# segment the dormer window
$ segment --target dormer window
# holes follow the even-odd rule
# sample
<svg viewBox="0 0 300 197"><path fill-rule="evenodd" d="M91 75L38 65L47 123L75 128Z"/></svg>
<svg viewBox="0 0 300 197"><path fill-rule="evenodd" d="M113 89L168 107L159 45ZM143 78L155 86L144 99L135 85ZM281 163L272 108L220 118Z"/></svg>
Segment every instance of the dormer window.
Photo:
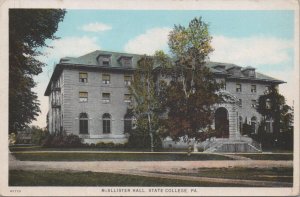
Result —
<svg viewBox="0 0 300 197"><path fill-rule="evenodd" d="M254 77L255 75L255 70L249 70L249 74L248 72L249 77Z"/></svg>
<svg viewBox="0 0 300 197"><path fill-rule="evenodd" d="M123 67L128 67L126 68L131 67L132 67L132 57L124 56L120 56L122 57L119 57L118 61L120 62Z"/></svg>
<svg viewBox="0 0 300 197"><path fill-rule="evenodd" d="M109 55L100 55L98 58L98 62L100 66L110 66L111 64L111 56Z"/></svg>
<svg viewBox="0 0 300 197"><path fill-rule="evenodd" d="M255 77L255 68L254 68L250 66L247 67L242 70L244 71L242 71L245 76L253 78Z"/></svg>
<svg viewBox="0 0 300 197"><path fill-rule="evenodd" d="M129 58L127 57L123 59L123 63L124 67L131 67L132 62L132 58Z"/></svg>
<svg viewBox="0 0 300 197"><path fill-rule="evenodd" d="M238 76L238 78L241 74L241 67L238 66L234 66L226 70L229 72L229 73L235 76Z"/></svg>
<svg viewBox="0 0 300 197"><path fill-rule="evenodd" d="M110 64L110 58L108 57L106 57L102 59L102 65L105 66L109 66Z"/></svg>
<svg viewBox="0 0 300 197"><path fill-rule="evenodd" d="M225 65L217 65L213 67L214 69L222 71L225 71L225 67L226 69Z"/></svg>

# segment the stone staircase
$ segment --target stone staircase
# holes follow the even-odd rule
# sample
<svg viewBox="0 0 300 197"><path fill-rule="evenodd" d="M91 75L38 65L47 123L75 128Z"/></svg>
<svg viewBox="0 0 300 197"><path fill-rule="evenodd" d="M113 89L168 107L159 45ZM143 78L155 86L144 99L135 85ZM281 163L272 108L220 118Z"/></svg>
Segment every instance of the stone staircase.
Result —
<svg viewBox="0 0 300 197"><path fill-rule="evenodd" d="M204 151L205 152L242 152L255 153L263 151L261 149L261 148L260 144L256 142L252 139L250 138L248 138L244 140L240 139L222 139L208 140L204 142L201 143L200 146Z"/></svg>

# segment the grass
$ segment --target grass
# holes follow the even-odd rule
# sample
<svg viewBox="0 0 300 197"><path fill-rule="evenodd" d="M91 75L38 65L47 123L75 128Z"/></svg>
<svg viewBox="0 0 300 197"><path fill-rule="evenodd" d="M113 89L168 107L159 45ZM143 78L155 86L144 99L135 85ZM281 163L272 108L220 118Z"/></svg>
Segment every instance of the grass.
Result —
<svg viewBox="0 0 300 197"><path fill-rule="evenodd" d="M232 160L225 156L214 154L192 154L189 156L185 153L132 153L128 152L128 153L107 152L103 153L103 152L94 153L76 152L69 153L67 152L16 152L12 153L18 160L27 161L186 161L209 160Z"/></svg>
<svg viewBox="0 0 300 197"><path fill-rule="evenodd" d="M191 187L195 186L200 187L221 187L244 186L230 183L219 183L207 182L191 181L170 179L160 178L147 177L131 175L124 175L111 173L93 172L87 171L89 172L53 171L33 171L11 170L9 173L9 185L12 186L142 186L147 187L154 186L167 187L165 186Z"/></svg>
<svg viewBox="0 0 300 197"><path fill-rule="evenodd" d="M274 153L276 154L270 153L260 153L256 154L246 153L238 153L233 155L241 156L249 158L253 160L293 160L293 154L285 153Z"/></svg>
<svg viewBox="0 0 300 197"><path fill-rule="evenodd" d="M125 148L108 148L92 147L88 147L70 148L47 148L40 146L10 146L9 149L12 152L32 151L119 151L128 152L132 151L137 152L143 152L150 151L150 148L149 150L143 149Z"/></svg>
<svg viewBox="0 0 300 197"><path fill-rule="evenodd" d="M202 168L196 169L196 172L183 172L185 171L178 173L170 173L168 174L183 175L202 177L221 178L235 179L250 180L270 181L283 182L287 182L292 183L293 181L293 168L282 167L278 168L274 167L272 168L262 168L264 169L258 168L212 168L214 169L208 168Z"/></svg>

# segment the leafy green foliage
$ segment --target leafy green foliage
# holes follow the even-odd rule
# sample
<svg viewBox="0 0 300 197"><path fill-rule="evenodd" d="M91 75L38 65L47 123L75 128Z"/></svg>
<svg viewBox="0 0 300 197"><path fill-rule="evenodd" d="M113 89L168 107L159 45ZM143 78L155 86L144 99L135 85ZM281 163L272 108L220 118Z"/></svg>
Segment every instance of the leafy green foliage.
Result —
<svg viewBox="0 0 300 197"><path fill-rule="evenodd" d="M150 57L144 56L138 63L137 68L134 74L134 79L129 89L134 98L135 103L132 112L136 120L136 128L132 132L129 138L129 147L149 147L153 148L154 145L160 145L160 139L156 136L159 128L159 116L165 111L159 99L161 94L156 85L157 80L155 74L153 73L154 65L154 60Z"/></svg>
<svg viewBox="0 0 300 197"><path fill-rule="evenodd" d="M266 124L265 120L262 120L258 128L258 130L257 134L251 134L250 137L257 141L261 143L263 151L264 150L270 151L279 150L287 150L292 151L293 149L293 140L294 142L293 133L293 128L292 126L289 130L285 130L281 132L276 136L275 137L274 133L270 133L266 132Z"/></svg>
<svg viewBox="0 0 300 197"><path fill-rule="evenodd" d="M220 100L219 96L216 93L220 88L222 84L218 84L209 69L204 65L209 53L213 51L210 43L212 38L209 34L208 25L199 18L195 18L190 22L188 27L179 26L175 26L169 37L169 46L171 50L171 57L160 51L155 54L156 64L159 65L159 74L170 80L166 87L164 87L164 95L162 100L163 106L168 109L168 114L167 118L163 120L164 129L160 129L163 136L169 136L178 141L180 137L193 138L200 140L204 139L205 132L198 131L210 131L213 118L213 111L212 106Z"/></svg>
<svg viewBox="0 0 300 197"><path fill-rule="evenodd" d="M264 120L269 119L273 120L273 131L274 139L277 139L281 129L284 132L288 131L292 129L293 119L293 112L292 108L285 103L285 99L283 95L279 94L279 93L275 85L272 85L267 93L259 97L258 105L257 110L264 118Z"/></svg>
<svg viewBox="0 0 300 197"><path fill-rule="evenodd" d="M126 146L126 147L131 148L137 148L147 150L151 147L151 141L150 136L146 130L139 130L137 129L129 136L128 143ZM156 151L161 149L162 147L162 142L159 135L155 133L153 135L153 142L154 150Z"/></svg>
<svg viewBox="0 0 300 197"><path fill-rule="evenodd" d="M9 136L9 145L14 145L16 142L16 134L14 133L10 133Z"/></svg>
<svg viewBox="0 0 300 197"><path fill-rule="evenodd" d="M73 148L85 146L83 145L82 140L79 136L72 134L67 134L69 135L63 134L49 134L45 139L42 144L43 147L68 148Z"/></svg>
<svg viewBox="0 0 300 197"><path fill-rule="evenodd" d="M36 93L31 90L37 85L33 80L33 76L37 75L42 72L43 63L37 60L36 57L43 54L38 50L46 46L46 39L57 39L54 35L58 27L58 23L62 21L66 12L65 10L57 9L10 9L9 12L9 133L18 131L16 130L21 130L34 119L40 111Z"/></svg>
<svg viewBox="0 0 300 197"><path fill-rule="evenodd" d="M38 126L33 126L31 127L32 137L32 143L37 145L41 145L42 143L49 134L47 130L39 128Z"/></svg>

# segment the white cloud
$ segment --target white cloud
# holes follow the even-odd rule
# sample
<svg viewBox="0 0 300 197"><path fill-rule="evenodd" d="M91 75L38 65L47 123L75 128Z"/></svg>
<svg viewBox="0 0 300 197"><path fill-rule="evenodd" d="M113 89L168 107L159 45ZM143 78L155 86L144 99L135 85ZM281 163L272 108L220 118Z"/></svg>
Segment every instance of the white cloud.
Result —
<svg viewBox="0 0 300 197"><path fill-rule="evenodd" d="M271 66L276 65L277 69L273 69L268 71L262 71L262 73L283 81L288 82L279 86L280 93L284 95L289 105L292 105L292 101L297 97L297 91L295 91L295 85L299 79L295 73L288 65L293 64L291 56L290 58L291 53L290 53L294 46L292 40L282 39L274 37L258 36L249 37L245 38L238 38L228 37L217 35L218 36L213 36L212 45L215 50L210 56L210 61L216 61L232 63L242 66L247 66L249 65L258 68L258 72L263 66L267 65ZM282 65L280 70L278 70L278 65Z"/></svg>
<svg viewBox="0 0 300 197"><path fill-rule="evenodd" d="M171 28L165 27L161 28L155 28L147 30L145 33L138 36L132 39L126 44L124 48L126 52L133 53L144 54L153 55L156 50L163 50L167 48L168 35L171 30Z"/></svg>
<svg viewBox="0 0 300 197"><path fill-rule="evenodd" d="M113 28L109 25L102 23L97 22L93 23L90 23L85 25L81 27L82 30L90 32L99 32L106 31L111 29Z"/></svg>
<svg viewBox="0 0 300 197"><path fill-rule="evenodd" d="M293 42L290 40L282 39L274 37L258 36L249 37L245 38L234 38L222 36L213 36L212 45L215 50L211 55L210 58L213 61L228 62L238 64L242 66L247 65L257 66L271 64L269 65L280 64L289 61L289 55L288 53L289 49L293 48Z"/></svg>
<svg viewBox="0 0 300 197"><path fill-rule="evenodd" d="M95 50L99 50L101 48L100 47L97 43L97 38L95 37L91 37L84 36L80 37L67 37L60 39L55 40L53 41L48 45L52 47L53 48L46 48L43 53L46 55L44 56L39 57L39 60L46 62L54 61L58 62L59 59L63 57L68 56L75 57L80 56Z"/></svg>
<svg viewBox="0 0 300 197"><path fill-rule="evenodd" d="M286 99L287 104L291 106L293 105L293 101L296 101L298 97L298 91L295 90L299 90L299 78L298 73L295 68L290 70L276 71L271 71L267 73L264 74L266 74L277 79L279 79L285 81L286 83L279 85L279 91Z"/></svg>
<svg viewBox="0 0 300 197"><path fill-rule="evenodd" d="M97 43L97 38L93 37L81 36L83 37L66 37L61 39L55 40L48 44L53 48L47 48L42 52L47 56L42 56L38 57L39 60L49 65L44 68L44 72L35 78L37 85L33 90L33 91L37 92L38 98L41 104L40 106L41 112L37 118L37 120L32 122L32 125L37 125L41 127L46 127L46 117L48 110L48 97L45 97L44 94L51 75L53 71L53 67L52 66L54 62L58 63L60 58L67 56L73 57L77 57L91 52L95 50L99 50L100 46Z"/></svg>

